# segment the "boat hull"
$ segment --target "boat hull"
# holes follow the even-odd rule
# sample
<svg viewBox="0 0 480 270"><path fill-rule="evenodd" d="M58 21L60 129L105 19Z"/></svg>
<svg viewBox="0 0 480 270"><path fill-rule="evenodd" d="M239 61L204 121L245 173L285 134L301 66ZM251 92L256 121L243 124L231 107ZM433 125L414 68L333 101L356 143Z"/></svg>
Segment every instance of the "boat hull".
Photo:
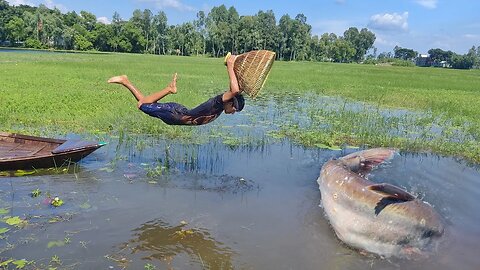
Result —
<svg viewBox="0 0 480 270"><path fill-rule="evenodd" d="M77 140L63 140L39 137L10 133L0 133L0 171L27 170L67 166L68 165L79 161L104 145L102 143Z"/></svg>

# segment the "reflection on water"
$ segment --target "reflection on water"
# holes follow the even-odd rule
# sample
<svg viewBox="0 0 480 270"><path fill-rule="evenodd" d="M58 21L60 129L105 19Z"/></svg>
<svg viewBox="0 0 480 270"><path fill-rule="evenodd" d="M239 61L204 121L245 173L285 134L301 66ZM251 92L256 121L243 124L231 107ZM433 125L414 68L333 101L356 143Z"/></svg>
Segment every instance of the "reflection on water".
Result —
<svg viewBox="0 0 480 270"><path fill-rule="evenodd" d="M124 250L128 247L133 254L138 253L142 254L144 259L153 260L155 259L170 265L179 257L187 256L192 266L202 266L203 269L229 269L233 268L232 259L234 252L222 243L212 238L208 231L203 229L191 228L185 223L176 226L172 226L160 220L153 220L142 225L134 230L133 238L120 249Z"/></svg>
<svg viewBox="0 0 480 270"><path fill-rule="evenodd" d="M144 136L131 136L120 142L112 138L108 144L83 160L73 172L53 174L33 174L20 177L0 177L0 225L10 230L0 234L0 259L29 259L40 269L51 267L72 269L144 269L148 262L160 269L229 269L436 269L473 269L480 264L478 236L480 232L480 214L478 207L480 192L480 174L477 167L468 166L458 160L427 154L400 153L389 163L375 170L370 177L372 181L395 184L418 196L434 206L447 221L447 234L437 253L425 260L413 261L377 258L348 248L339 241L324 216L316 181L321 167L326 161L359 150L349 149L333 151L299 147L287 141L273 143L266 140L254 146L226 145L220 139L201 144L183 144L176 141ZM66 204L57 208L42 203L47 194L60 197ZM7 216L19 218L28 222L24 227L11 226L3 222ZM62 261L64 268L49 262L54 254ZM29 196L33 189L41 189L42 195L36 198Z"/></svg>
<svg viewBox="0 0 480 270"><path fill-rule="evenodd" d="M36 175L34 176L47 175L73 174L78 173L82 168L77 164L79 163L75 163L71 163L62 167L54 168L46 168L31 170L27 170L5 171L0 171L0 178L3 177L22 177Z"/></svg>

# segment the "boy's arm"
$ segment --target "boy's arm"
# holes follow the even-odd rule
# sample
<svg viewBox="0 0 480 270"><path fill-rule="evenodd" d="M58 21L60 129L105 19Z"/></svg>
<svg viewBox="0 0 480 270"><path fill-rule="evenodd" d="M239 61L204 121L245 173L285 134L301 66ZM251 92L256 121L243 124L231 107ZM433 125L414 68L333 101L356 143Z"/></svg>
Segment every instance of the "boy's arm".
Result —
<svg viewBox="0 0 480 270"><path fill-rule="evenodd" d="M236 56L232 55L227 60L227 70L229 77L229 81L230 85L229 86L229 90L224 93L222 97L222 101L225 102L232 99L235 96L240 93L240 91L237 78L233 68Z"/></svg>

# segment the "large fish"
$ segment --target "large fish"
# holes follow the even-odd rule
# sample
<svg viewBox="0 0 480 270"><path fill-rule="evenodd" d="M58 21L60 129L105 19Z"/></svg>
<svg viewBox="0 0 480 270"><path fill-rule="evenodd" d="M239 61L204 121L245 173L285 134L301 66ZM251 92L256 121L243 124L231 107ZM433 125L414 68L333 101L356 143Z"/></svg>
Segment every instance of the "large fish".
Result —
<svg viewBox="0 0 480 270"><path fill-rule="evenodd" d="M323 208L338 238L349 246L388 257L393 256L410 258L428 255L437 244L444 231L443 221L431 205L416 198L412 195L396 186L384 183L378 184L371 182L366 178L366 174L375 166L393 157L395 151L391 149L375 148L350 154L341 158L326 162L322 168L318 180Z"/></svg>

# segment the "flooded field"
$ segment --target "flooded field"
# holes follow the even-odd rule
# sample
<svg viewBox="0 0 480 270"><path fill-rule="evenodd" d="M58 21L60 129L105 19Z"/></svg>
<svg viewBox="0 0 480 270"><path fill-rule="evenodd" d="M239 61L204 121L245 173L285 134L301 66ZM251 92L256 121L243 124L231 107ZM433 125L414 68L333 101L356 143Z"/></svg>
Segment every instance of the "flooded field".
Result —
<svg viewBox="0 0 480 270"><path fill-rule="evenodd" d="M78 165L65 170L51 171L20 177L0 177L0 217L18 217L23 221L13 226L1 222L0 257L4 260L11 258L15 260L25 259L38 268L57 267L61 269L281 269L359 269L476 269L480 265L478 237L480 233L480 213L477 208L480 192L480 173L478 169L453 159L427 154L400 153L391 162L374 171L371 177L373 181L393 183L406 189L434 206L445 220L447 233L434 256L416 261L380 258L350 249L339 242L324 215L316 179L323 163L328 160L355 151L351 149L336 151L299 147L287 141L274 142L252 147L230 146L215 140L199 145L179 144L174 141L143 136L122 140L112 138L108 145L89 156ZM49 196L58 196L65 203L56 208L44 201ZM36 188L42 193L36 197L30 195Z"/></svg>

